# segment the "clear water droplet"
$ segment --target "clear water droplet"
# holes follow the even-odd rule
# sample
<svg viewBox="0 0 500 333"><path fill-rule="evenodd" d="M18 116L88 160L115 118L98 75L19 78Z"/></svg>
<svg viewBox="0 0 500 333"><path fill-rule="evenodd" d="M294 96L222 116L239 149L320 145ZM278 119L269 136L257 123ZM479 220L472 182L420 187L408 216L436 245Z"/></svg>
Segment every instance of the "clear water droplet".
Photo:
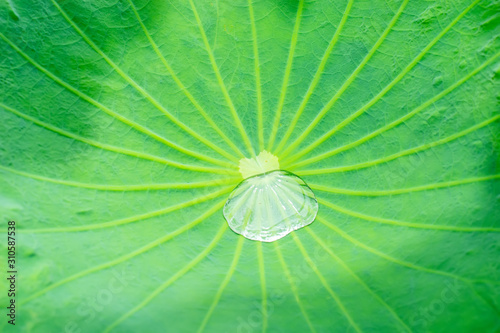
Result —
<svg viewBox="0 0 500 333"><path fill-rule="evenodd" d="M251 177L244 180L232 191L224 207L223 213L231 229L249 239L266 242L276 241L293 231L308 225L314 221L318 210L318 204L312 191L302 179L290 172L281 170L276 170Z"/></svg>

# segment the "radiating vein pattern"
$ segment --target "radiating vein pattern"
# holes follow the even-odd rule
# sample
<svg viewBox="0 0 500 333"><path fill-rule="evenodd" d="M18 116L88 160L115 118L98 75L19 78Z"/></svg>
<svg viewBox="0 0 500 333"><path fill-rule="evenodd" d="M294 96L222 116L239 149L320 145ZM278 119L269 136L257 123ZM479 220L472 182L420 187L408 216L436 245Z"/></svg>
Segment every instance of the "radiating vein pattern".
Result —
<svg viewBox="0 0 500 333"><path fill-rule="evenodd" d="M128 0L135 15L148 40L151 44L155 51L155 52L160 58L165 67L169 73L173 78L178 86L183 92L187 97L193 105L200 113L203 117L210 125L223 139L239 156L243 156L242 152L237 147L218 126L202 107L199 103L189 91L187 88L177 76L174 71L161 52L156 43L151 36L149 32L141 18L135 6L131 0ZM221 150L219 147L213 148L218 152L222 152L223 155L227 156L231 159L233 158L231 155L227 155L224 150ZM212 146L211 142L208 146Z"/></svg>
<svg viewBox="0 0 500 333"><path fill-rule="evenodd" d="M166 115L171 121L204 144L221 154L230 159L235 159L229 153L229 155L223 150L201 136L194 130L180 121L168 111L141 86L140 86L118 66L105 54L98 47L76 24L67 14L57 2L53 0L51 0L54 5L65 19L85 41L93 49L101 56L105 59L106 62L137 90L156 108Z"/></svg>
<svg viewBox="0 0 500 333"><path fill-rule="evenodd" d="M348 124L354 119L364 112L378 101L398 83L423 57L457 22L480 1L476 0L463 11L430 42L412 61L399 75L371 100L361 108L343 121L337 125L326 134L319 138L314 144L307 148L309 151L319 144L317 142L323 141ZM362 68L364 65L371 57L392 27L395 22L394 18L393 20L380 39L364 59L362 63L350 77L343 86L334 96L326 106L320 112L313 121L301 135L297 140L299 142L313 130L324 116L326 114ZM299 144L298 143L290 145L292 149ZM285 135L283 146L287 138ZM404 2L401 9L407 4ZM397 20L399 12L395 17Z"/></svg>
<svg viewBox="0 0 500 333"><path fill-rule="evenodd" d="M9 0L0 7L0 209L4 221L15 221L16 267L21 273L17 327L24 332L312 332L484 332L498 329L500 272L497 261L500 242L498 148L500 117L498 106L498 69L500 56L498 4L488 0L416 1L405 0L275 1L261 0L209 1L179 0L159 1ZM230 229L223 208L242 182L239 160L259 155L265 149L277 157L282 172L292 172L313 192L317 209L307 225L271 242L249 240ZM298 196L276 179L278 210L270 215L268 203L243 196L227 216L237 216L243 228L267 224L259 216L276 216ZM12 247L5 228L1 247ZM9 324L3 319L0 331L9 331ZM257 187L251 195L262 197Z"/></svg>
<svg viewBox="0 0 500 333"><path fill-rule="evenodd" d="M12 108L0 102L0 107L16 115L34 123L50 131L57 133L61 135L87 144L103 150L106 150L134 157L173 166L177 168L201 172L229 174L237 174L237 171L233 171L229 169L189 165L166 159L165 158L136 151L99 142L95 140L82 137L37 119Z"/></svg>
<svg viewBox="0 0 500 333"><path fill-rule="evenodd" d="M124 262L136 256L140 255L161 244L189 230L217 211L222 206L222 202L221 202L203 214L198 218L189 224L152 242L125 255L100 265L93 267L70 276L59 281L45 288L34 293L20 302L26 303L35 299L53 289L92 273L98 272L113 266ZM226 227L224 226L219 233L217 240L218 241Z"/></svg>
<svg viewBox="0 0 500 333"><path fill-rule="evenodd" d="M375 131L365 136L360 139L317 156L307 159L295 164L295 166L304 166L334 155L357 146L399 125L439 100L460 86L493 62L498 59L500 53L497 53L496 55L486 61L469 74L459 80L443 91L413 110L402 117ZM303 156L320 144L318 140L318 144L314 144L303 150L287 161L294 161ZM323 143L325 140L321 140Z"/></svg>

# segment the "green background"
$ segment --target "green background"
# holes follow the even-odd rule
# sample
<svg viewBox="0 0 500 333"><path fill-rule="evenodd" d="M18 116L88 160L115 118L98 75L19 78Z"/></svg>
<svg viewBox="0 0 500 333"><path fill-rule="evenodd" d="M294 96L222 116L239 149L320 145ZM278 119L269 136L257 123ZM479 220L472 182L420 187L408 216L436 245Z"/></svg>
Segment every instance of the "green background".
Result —
<svg viewBox="0 0 500 333"><path fill-rule="evenodd" d="M0 213L2 219L1 260L5 268L7 220L17 221L17 317L15 329L6 324L7 293L0 294L2 332L49 332L497 332L500 328L499 116L498 93L499 1L279 0L222 1L98 0L10 0L0 2ZM239 181L238 160L266 149L279 156L281 167L302 177L314 191L320 204L317 221L272 244L250 241L228 230L221 207ZM8 284L2 277L2 291Z"/></svg>

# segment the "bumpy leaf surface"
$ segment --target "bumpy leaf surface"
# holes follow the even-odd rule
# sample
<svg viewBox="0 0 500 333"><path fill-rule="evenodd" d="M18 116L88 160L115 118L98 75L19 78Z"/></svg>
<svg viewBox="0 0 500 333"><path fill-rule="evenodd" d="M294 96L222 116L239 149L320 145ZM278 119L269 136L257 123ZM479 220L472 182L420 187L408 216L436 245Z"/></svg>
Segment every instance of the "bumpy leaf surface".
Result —
<svg viewBox="0 0 500 333"><path fill-rule="evenodd" d="M398 332L497 332L500 326L499 216L498 107L499 3L493 0L400 1L384 0L209 0L9 0L0 2L0 204L2 224L2 268L7 259L6 221L17 222L17 321L14 329L6 321L7 294L1 291L1 332ZM229 230L221 210L231 190L242 180L238 170L239 159L267 150L279 157L280 167L300 176L312 188L320 204L317 221L273 243L252 242ZM2 291L8 280L1 278Z"/></svg>

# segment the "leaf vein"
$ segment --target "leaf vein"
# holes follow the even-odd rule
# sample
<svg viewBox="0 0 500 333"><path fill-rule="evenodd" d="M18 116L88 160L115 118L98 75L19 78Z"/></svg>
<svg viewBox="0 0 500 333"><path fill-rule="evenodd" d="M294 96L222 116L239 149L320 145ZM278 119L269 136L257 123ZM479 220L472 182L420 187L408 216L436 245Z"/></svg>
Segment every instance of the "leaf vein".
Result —
<svg viewBox="0 0 500 333"><path fill-rule="evenodd" d="M20 117L32 122L37 125L53 132L74 140L84 143L97 148L125 155L168 165L176 168L200 172L238 175L240 173L233 169L196 166L177 162L153 155L132 150L103 143L74 134L47 123L27 115L0 102L0 107Z"/></svg>
<svg viewBox="0 0 500 333"><path fill-rule="evenodd" d="M273 242L278 259L282 267L286 277L290 285L293 294L297 304L299 308L311 331L312 332L316 332L311 322L303 304L299 296L297 288L294 282L291 274L287 266L277 242Z"/></svg>
<svg viewBox="0 0 500 333"><path fill-rule="evenodd" d="M132 1L133 0L127 0L130 4L133 11L135 15L150 44L177 85L193 105L200 113L203 117L210 125L221 137L239 156L243 157L242 153L239 149L227 136L213 120L189 91L188 89L182 82L178 77L164 56L161 52L158 46L150 34L139 14L136 7ZM220 153L229 159L235 161L234 157L230 154L221 149Z"/></svg>
<svg viewBox="0 0 500 333"><path fill-rule="evenodd" d="M230 281L235 271L238 264L245 238L240 236L238 240L232 262L228 271L217 292L210 307L203 320L197 332L201 333L203 332L213 313L221 297L224 290Z"/></svg>
<svg viewBox="0 0 500 333"><path fill-rule="evenodd" d="M304 4L304 0L300 0L297 11L294 27L292 34L291 42L284 76L280 92L279 100L272 127L270 137L268 143L268 150L272 150L276 136L278 130L285 98L292 66L296 44L298 39L298 35L302 14Z"/></svg>
<svg viewBox="0 0 500 333"><path fill-rule="evenodd" d="M397 220L382 218L364 214L341 207L321 198L318 198L318 202L333 210L340 212L344 214L365 220L379 223L384 224L400 226L420 229L435 230L445 231L466 232L500 232L500 228L488 227L469 227L453 226L445 225L425 224L421 223L405 222Z"/></svg>
<svg viewBox="0 0 500 333"><path fill-rule="evenodd" d="M447 95L459 87L471 78L476 75L493 62L500 56L500 53L497 54L483 63L473 71L456 82L443 91L414 109L405 115L369 134L355 141L345 145L295 164L295 166L305 166L335 155L341 152L346 151L366 142L379 135L393 128L409 119ZM331 136L324 135L314 143L286 161L283 163L289 163L298 159L308 153L327 140Z"/></svg>
<svg viewBox="0 0 500 333"><path fill-rule="evenodd" d="M358 325L356 324L338 296L331 288L328 283L319 269L309 256L307 252L298 237L295 232L292 232L292 235L295 242L300 251L311 268L320 280L324 287L330 295L334 300L344 316L345 316L349 323L358 333L362 332Z"/></svg>
<svg viewBox="0 0 500 333"><path fill-rule="evenodd" d="M294 130L296 125L317 85L319 83L320 79L330 55L336 44L342 30L346 22L353 4L354 0L349 0L347 4L340 22L326 50L311 82L302 101L291 122L286 132L277 147L275 153L279 153L283 149ZM295 142L282 153L286 156L294 147Z"/></svg>
<svg viewBox="0 0 500 333"><path fill-rule="evenodd" d="M132 78L127 74L98 47L78 26L69 16L55 0L51 0L54 5L64 18L83 39L86 43L108 63L118 74L142 95L156 108L180 128L193 137L205 145L209 147L226 158L233 161L238 161L235 157L225 151L189 127L173 115ZM184 152L186 149L172 142L168 141L170 143L164 142L173 148ZM196 153L198 156L205 156L200 154Z"/></svg>
<svg viewBox="0 0 500 333"><path fill-rule="evenodd" d="M198 204L218 197L231 191L233 187L227 187L220 190L216 191L207 195L174 205L169 207L154 211L129 217L108 222L80 226L68 227L48 228L26 229L20 229L19 232L26 233L47 233L70 232L86 231L90 230L103 229L117 226L131 223L155 217L163 215L185 208L193 206Z"/></svg>
<svg viewBox="0 0 500 333"><path fill-rule="evenodd" d="M376 103L398 83L423 57L457 22L480 1L476 0L464 10L444 29L422 50L402 72L381 91L361 108L338 124L332 129L313 143L313 145L318 144L318 142L325 140L339 130L346 126ZM311 132L312 130L330 109L336 101L345 90L341 88L324 108L320 112L317 116L301 135L301 140L303 140L307 134ZM369 54L370 58L373 54Z"/></svg>
<svg viewBox="0 0 500 333"><path fill-rule="evenodd" d="M482 279L478 280L462 277L455 274L444 271L429 268L421 266L402 260L395 258L373 248L361 242L350 236L339 228L332 224L328 222L320 216L318 216L318 220L323 224L334 231L338 234L343 238L347 240L353 244L360 247L373 254L380 257L404 267L406 267L415 270L433 274L445 276L449 277L468 283L472 282L477 283L500 284L500 281L494 281Z"/></svg>
<svg viewBox="0 0 500 333"><path fill-rule="evenodd" d="M311 175L327 173L331 173L355 170L371 167L376 165L394 160L401 157L417 153L439 145L441 145L450 142L480 129L500 119L500 114L493 117L466 129L447 137L436 141L402 151L385 157L370 161L360 163L353 165L311 170L300 171L301 175ZM290 168L294 168L292 165Z"/></svg>
<svg viewBox="0 0 500 333"><path fill-rule="evenodd" d="M199 255L180 270L169 279L156 289L138 305L120 317L104 330L104 333L109 332L121 323L130 317L137 312L144 308L150 302L162 292L176 281L180 279L203 260L216 246L220 241L224 233L227 229L227 224L224 222L222 226L219 230L212 241Z"/></svg>
<svg viewBox="0 0 500 333"><path fill-rule="evenodd" d="M85 276L114 266L124 262L144 253L157 246L162 244L171 239L191 229L211 215L221 209L225 201L224 200L215 205L190 223L180 228L173 232L159 238L152 242L133 251L126 255L117 258L108 262L93 267L72 275L46 287L41 290L34 293L25 299L20 301L20 305L25 304L60 286L78 279ZM227 225L225 222L223 225L223 230L225 230Z"/></svg>
<svg viewBox="0 0 500 333"><path fill-rule="evenodd" d="M189 0L190 5L196 20L198 26L207 52L213 69L215 73L217 80L223 94L232 116L236 126L238 129L249 152L252 156L256 155L248 136L239 117L231 98L228 92L225 84L222 77L211 48L209 43L204 29L196 7L192 0Z"/></svg>
<svg viewBox="0 0 500 333"><path fill-rule="evenodd" d="M368 291L374 298L384 306L399 323L407 331L411 333L412 331L404 321L400 317L392 307L388 304L367 285L341 258L334 254L318 236L309 228L304 228L315 240L328 254L348 272L358 283L362 285L364 289Z"/></svg>
<svg viewBox="0 0 500 333"><path fill-rule="evenodd" d="M308 182L308 185L312 188L317 190L331 193L344 194L358 196L377 196L396 195L429 190L439 189L468 184L492 180L500 178L500 174L495 175L491 175L480 177L468 178L445 182L429 184L414 187L398 189L380 190L355 190L332 187Z"/></svg>
<svg viewBox="0 0 500 333"><path fill-rule="evenodd" d="M9 39L0 32L0 38L4 40L8 44L21 56L40 71L64 88L90 104L101 110L110 116L146 135L185 154L217 165L228 166L230 164L195 152L179 146L147 128L127 118L103 105L89 96L81 92L72 86L65 82L43 67L31 58Z"/></svg>

